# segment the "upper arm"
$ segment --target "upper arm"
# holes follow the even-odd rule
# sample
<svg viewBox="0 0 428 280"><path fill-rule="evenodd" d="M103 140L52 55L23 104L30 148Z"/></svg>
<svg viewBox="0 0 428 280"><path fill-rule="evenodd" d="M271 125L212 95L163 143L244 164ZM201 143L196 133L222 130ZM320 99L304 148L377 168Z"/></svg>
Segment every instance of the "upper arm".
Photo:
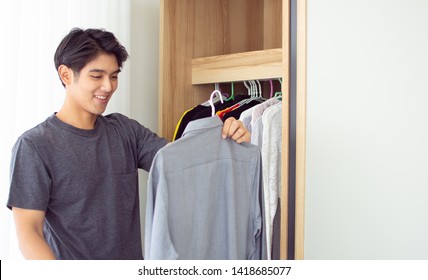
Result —
<svg viewBox="0 0 428 280"><path fill-rule="evenodd" d="M44 237L43 227L45 218L45 212L40 210L25 209L21 208L13 207L12 210L15 221L18 240L19 246L23 255L27 259L48 259L52 260L56 258L53 252L47 243Z"/></svg>
<svg viewBox="0 0 428 280"><path fill-rule="evenodd" d="M43 227L45 216L45 211L40 210L26 209L14 207L12 209L15 222L16 228L18 235L33 232L43 236Z"/></svg>

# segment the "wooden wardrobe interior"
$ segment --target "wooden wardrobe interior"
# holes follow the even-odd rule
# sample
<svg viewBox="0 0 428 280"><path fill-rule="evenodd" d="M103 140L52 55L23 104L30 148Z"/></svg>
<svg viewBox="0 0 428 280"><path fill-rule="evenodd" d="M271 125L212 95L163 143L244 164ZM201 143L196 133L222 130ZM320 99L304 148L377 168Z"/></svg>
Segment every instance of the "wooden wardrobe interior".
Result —
<svg viewBox="0 0 428 280"><path fill-rule="evenodd" d="M265 80L282 78L282 86L283 100L288 101L289 83L289 1L281 0L161 0L160 13L160 41L159 134L171 141L177 123L185 111L209 99L215 83L239 82L246 80ZM289 136L289 102L283 102L283 138L282 149L281 218L280 259L287 259L288 229L288 158Z"/></svg>

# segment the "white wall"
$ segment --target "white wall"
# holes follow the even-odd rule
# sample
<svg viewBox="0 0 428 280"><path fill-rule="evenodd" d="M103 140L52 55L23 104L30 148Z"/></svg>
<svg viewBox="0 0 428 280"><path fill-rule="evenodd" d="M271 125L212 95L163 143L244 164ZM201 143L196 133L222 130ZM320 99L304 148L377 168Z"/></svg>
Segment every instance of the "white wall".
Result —
<svg viewBox="0 0 428 280"><path fill-rule="evenodd" d="M395 0L326 0L320 1L308 0L307 107L307 175L306 198L305 259L428 259L428 251L428 72L428 36L427 27L428 1L420 0L399 1Z"/></svg>
<svg viewBox="0 0 428 280"><path fill-rule="evenodd" d="M44 0L0 0L0 28L2 36L0 47L0 83L2 87L0 117L5 121L0 140L0 203L0 259L20 257L17 247L10 210L5 207L9 190L9 173L10 152L13 144L21 133L34 126L59 109L63 102L64 92L56 74L53 63L53 56L56 46L72 27L92 28L105 28L115 34L131 55L129 60L125 62L123 71L120 75L120 84L105 113L120 112L137 120L154 131L157 131L158 92L159 5L159 0ZM141 172L140 185L144 203L145 199L147 172Z"/></svg>
<svg viewBox="0 0 428 280"><path fill-rule="evenodd" d="M153 131L158 133L158 96L159 32L159 14L160 0L131 0L131 42L130 53L131 79L131 117L137 120L142 124ZM141 211L142 223L142 232L144 235L144 223L148 172L139 169Z"/></svg>
<svg viewBox="0 0 428 280"><path fill-rule="evenodd" d="M131 0L131 45L130 52L131 74L131 96L132 100L131 107L131 117L135 118L147 127L154 131L157 131L158 123L158 95L159 33L159 16L160 0Z"/></svg>

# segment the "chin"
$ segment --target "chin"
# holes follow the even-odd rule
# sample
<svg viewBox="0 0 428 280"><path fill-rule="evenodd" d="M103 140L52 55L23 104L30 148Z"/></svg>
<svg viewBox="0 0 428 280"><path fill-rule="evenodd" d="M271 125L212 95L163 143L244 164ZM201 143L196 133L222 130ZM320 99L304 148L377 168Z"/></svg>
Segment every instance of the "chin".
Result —
<svg viewBox="0 0 428 280"><path fill-rule="evenodd" d="M107 110L105 109L101 109L99 108L94 110L91 112L95 115L101 115Z"/></svg>

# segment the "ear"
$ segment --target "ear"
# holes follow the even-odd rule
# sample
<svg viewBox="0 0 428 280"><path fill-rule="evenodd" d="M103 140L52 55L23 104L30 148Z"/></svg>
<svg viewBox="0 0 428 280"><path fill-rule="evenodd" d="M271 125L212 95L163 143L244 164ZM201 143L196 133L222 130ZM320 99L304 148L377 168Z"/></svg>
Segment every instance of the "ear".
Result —
<svg viewBox="0 0 428 280"><path fill-rule="evenodd" d="M72 69L62 64L58 68L58 74L61 80L64 85L69 85L73 80L73 73Z"/></svg>

